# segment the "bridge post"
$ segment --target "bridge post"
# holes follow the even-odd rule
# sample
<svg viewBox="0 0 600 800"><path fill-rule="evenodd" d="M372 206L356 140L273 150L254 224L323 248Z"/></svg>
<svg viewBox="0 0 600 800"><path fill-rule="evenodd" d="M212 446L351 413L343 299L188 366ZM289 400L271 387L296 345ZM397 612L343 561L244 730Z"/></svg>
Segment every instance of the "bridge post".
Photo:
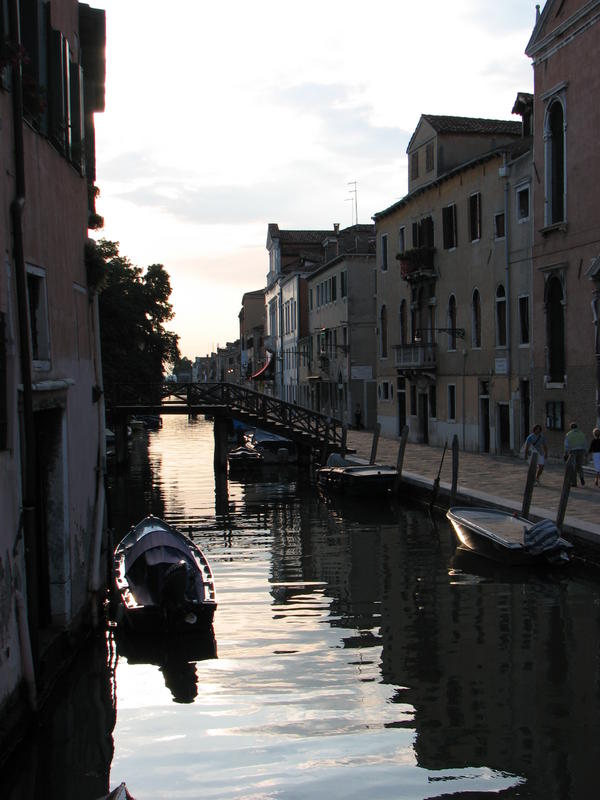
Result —
<svg viewBox="0 0 600 800"><path fill-rule="evenodd" d="M215 471L222 471L226 470L227 462L228 444L229 422L227 418L215 414L214 423L214 465Z"/></svg>
<svg viewBox="0 0 600 800"><path fill-rule="evenodd" d="M127 416L120 414L114 418L115 448L116 464L122 464L126 463L128 454L127 443L128 438L127 433Z"/></svg>

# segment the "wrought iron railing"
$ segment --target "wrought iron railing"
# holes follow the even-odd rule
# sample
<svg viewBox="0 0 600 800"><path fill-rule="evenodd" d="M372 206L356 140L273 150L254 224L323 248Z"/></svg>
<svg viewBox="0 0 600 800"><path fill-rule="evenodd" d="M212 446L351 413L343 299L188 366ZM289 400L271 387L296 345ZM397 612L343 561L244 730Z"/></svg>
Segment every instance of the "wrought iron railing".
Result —
<svg viewBox="0 0 600 800"><path fill-rule="evenodd" d="M339 450L345 446L345 428L340 420L250 389L235 383L220 382L216 383L166 383L158 385L122 385L106 399L109 413L144 413L144 408L150 413L201 413L220 414L245 421L256 426L275 431L313 447L325 445Z"/></svg>

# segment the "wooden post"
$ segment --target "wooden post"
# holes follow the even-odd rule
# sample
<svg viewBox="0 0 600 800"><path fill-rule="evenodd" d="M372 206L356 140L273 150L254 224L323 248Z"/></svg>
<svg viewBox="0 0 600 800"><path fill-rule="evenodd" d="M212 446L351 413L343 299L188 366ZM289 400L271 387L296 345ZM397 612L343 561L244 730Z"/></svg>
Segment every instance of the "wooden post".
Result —
<svg viewBox="0 0 600 800"><path fill-rule="evenodd" d="M127 419L124 415L120 415L114 419L115 447L116 464L122 464L126 463L128 454L127 441Z"/></svg>
<svg viewBox="0 0 600 800"><path fill-rule="evenodd" d="M566 464L562 490L557 514L556 523L557 528L561 530L566 511L572 481L576 480L575 467L575 459L574 455L570 455Z"/></svg>
<svg viewBox="0 0 600 800"><path fill-rule="evenodd" d="M347 424L343 424L342 428L341 445L341 457L345 457L347 449L347 436L348 428Z"/></svg>
<svg viewBox="0 0 600 800"><path fill-rule="evenodd" d="M459 445L458 436L455 434L452 441L452 474L451 495L450 499L452 504L455 500L457 491L459 463Z"/></svg>
<svg viewBox="0 0 600 800"><path fill-rule="evenodd" d="M376 423L374 431L371 453L369 464L374 464L376 461L377 450L381 427L381 423Z"/></svg>
<svg viewBox="0 0 600 800"><path fill-rule="evenodd" d="M409 429L408 425L404 425L401 432L400 439L400 443L398 453L397 464L396 466L398 474L398 478L402 477L401 476L406 446L408 437Z"/></svg>
<svg viewBox="0 0 600 800"><path fill-rule="evenodd" d="M538 452L534 449L532 449L532 453L527 475L527 476L522 505L521 516L527 519L529 518L529 513L532 497L538 460Z"/></svg>

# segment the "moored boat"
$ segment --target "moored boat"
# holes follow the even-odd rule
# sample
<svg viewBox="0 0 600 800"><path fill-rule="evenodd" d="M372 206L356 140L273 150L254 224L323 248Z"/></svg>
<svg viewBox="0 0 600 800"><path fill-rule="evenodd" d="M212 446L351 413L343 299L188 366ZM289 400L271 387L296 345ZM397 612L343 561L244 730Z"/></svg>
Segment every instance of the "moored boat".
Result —
<svg viewBox="0 0 600 800"><path fill-rule="evenodd" d="M348 465L344 466L325 466L317 469L317 481L319 486L323 491L350 495L375 495L388 493L393 489L398 477L398 471L395 467L380 465Z"/></svg>
<svg viewBox="0 0 600 800"><path fill-rule="evenodd" d="M212 570L202 550L186 536L157 517L148 516L131 529L116 548L114 555L114 589L117 601L117 619L139 631L146 630L185 632L209 629L217 606Z"/></svg>
<svg viewBox="0 0 600 800"><path fill-rule="evenodd" d="M285 437L259 429L250 429L244 433L243 438L245 448L262 456L263 464L278 464L295 463L297 460L297 447L293 441Z"/></svg>
<svg viewBox="0 0 600 800"><path fill-rule="evenodd" d="M468 507L453 507L448 510L447 514L459 542L468 549L485 557L508 564L539 564L564 565L570 561L569 552L572 548L572 544L561 537L555 524L550 519L534 523L515 514L490 508Z"/></svg>

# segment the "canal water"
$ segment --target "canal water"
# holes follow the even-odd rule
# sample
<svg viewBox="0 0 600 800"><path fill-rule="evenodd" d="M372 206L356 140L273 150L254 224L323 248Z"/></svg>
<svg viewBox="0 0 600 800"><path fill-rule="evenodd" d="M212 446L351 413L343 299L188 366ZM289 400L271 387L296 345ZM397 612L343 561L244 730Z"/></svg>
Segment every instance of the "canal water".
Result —
<svg viewBox="0 0 600 800"><path fill-rule="evenodd" d="M161 430L134 434L128 470L111 474L110 508L117 539L146 513L154 513L191 534L212 563L218 597L213 636L164 650L159 643L138 647L113 628L91 646L59 688L36 733L12 764L1 796L19 800L95 798L124 781L135 800L162 798L273 800L380 798L532 798L562 800L596 797L600 757L600 583L596 574L572 569L559 573L508 570L456 551L448 524L440 518L435 526L422 508L367 501L329 505L289 467L263 476L233 478L214 486L212 423L167 416Z"/></svg>

